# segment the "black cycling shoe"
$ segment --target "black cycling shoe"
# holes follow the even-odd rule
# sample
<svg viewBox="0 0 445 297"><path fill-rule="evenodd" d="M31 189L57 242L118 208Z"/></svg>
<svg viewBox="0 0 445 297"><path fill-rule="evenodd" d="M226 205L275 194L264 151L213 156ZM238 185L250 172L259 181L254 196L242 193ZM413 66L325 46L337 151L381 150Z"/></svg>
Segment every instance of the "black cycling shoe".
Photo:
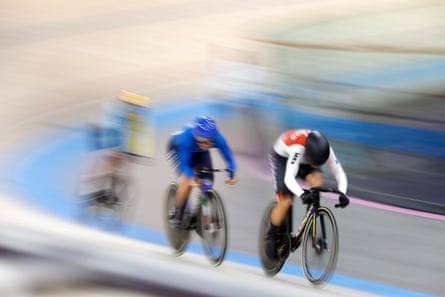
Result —
<svg viewBox="0 0 445 297"><path fill-rule="evenodd" d="M177 229L178 230L182 228L182 220L174 218L170 218L172 219L169 219L169 224L173 229Z"/></svg>
<svg viewBox="0 0 445 297"><path fill-rule="evenodd" d="M99 190L99 191L94 192L88 195L92 198L90 199L96 203L103 204L107 201L108 194L107 191L103 190Z"/></svg>
<svg viewBox="0 0 445 297"><path fill-rule="evenodd" d="M278 228L278 227L275 226L271 224L271 225L265 236L265 251L267 256L271 259L275 260L279 260L279 256L277 251L276 240L276 236Z"/></svg>
<svg viewBox="0 0 445 297"><path fill-rule="evenodd" d="M168 222L171 227L178 230L183 228L183 221L184 211L184 207L182 207L176 206L175 209L174 213L172 213L169 215Z"/></svg>
<svg viewBox="0 0 445 297"><path fill-rule="evenodd" d="M197 216L195 215L189 214L189 223L187 227L192 230L197 228L198 220Z"/></svg>

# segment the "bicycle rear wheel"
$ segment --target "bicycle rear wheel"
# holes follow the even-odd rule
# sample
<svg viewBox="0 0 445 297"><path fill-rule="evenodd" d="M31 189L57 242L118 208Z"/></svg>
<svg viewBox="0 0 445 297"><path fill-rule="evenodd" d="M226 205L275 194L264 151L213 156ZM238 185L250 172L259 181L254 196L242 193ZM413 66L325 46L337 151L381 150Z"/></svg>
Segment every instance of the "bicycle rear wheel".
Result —
<svg viewBox="0 0 445 297"><path fill-rule="evenodd" d="M178 188L178 184L172 181L167 188L165 196L164 213L164 223L168 240L170 244L174 251L175 255L179 256L184 253L188 243L189 242L190 232L184 228L176 228L170 224L170 220L174 218L176 209L175 204L175 194Z"/></svg>
<svg viewBox="0 0 445 297"><path fill-rule="evenodd" d="M209 215L206 217L201 208L201 220L200 225L203 245L204 251L213 264L217 266L223 262L226 253L228 241L228 229L225 208L221 198L215 190L212 190L207 193L207 203L209 210Z"/></svg>
<svg viewBox="0 0 445 297"><path fill-rule="evenodd" d="M316 285L323 283L329 280L336 266L338 251L338 231L336 222L333 213L327 208L321 206L318 210L317 215L312 214L304 231L302 242L302 265L305 276L310 282Z"/></svg>
<svg viewBox="0 0 445 297"><path fill-rule="evenodd" d="M272 259L267 256L266 251L266 246L265 238L271 224L270 218L272 209L276 206L277 202L273 201L269 203L264 213L261 223L259 237L259 253L262 267L265 274L269 276L273 276L279 272L282 268L286 261L289 254L287 251L283 257L283 255L277 260ZM287 216L283 223L277 236L286 236L277 243L277 247L286 244L288 250L290 247L290 241L287 235L288 225L287 227L288 220ZM281 255L283 251L280 248L278 252Z"/></svg>

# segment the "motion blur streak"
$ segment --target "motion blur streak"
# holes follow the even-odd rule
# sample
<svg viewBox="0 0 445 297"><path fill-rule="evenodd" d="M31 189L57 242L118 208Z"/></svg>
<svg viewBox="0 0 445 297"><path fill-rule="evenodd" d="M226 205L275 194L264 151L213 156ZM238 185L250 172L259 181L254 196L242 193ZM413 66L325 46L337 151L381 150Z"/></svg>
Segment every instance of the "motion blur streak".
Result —
<svg viewBox="0 0 445 297"><path fill-rule="evenodd" d="M445 9L443 0L320 0L316 1L274 0L217 1L171 0L134 1L110 0L20 1L3 1L0 5L0 79L2 83L0 129L2 193L0 204L1 276L0 294L5 296L50 295L117 295L180 294L170 282L175 281L180 289L192 294L215 295L216 291L238 296L285 295L357 295L356 289L387 296L443 296L445 274L443 220L431 219L445 214L444 195L444 92L445 62L443 52ZM301 277L298 253L277 278L267 279L258 268L257 254L258 228L263 208L274 197L272 185L257 176L268 176L267 153L276 134L290 126L308 126L325 129L349 177L350 195L389 206L374 208L355 199L346 210L335 210L340 232L340 254L334 283L320 290L310 287ZM228 263L216 269L209 268L194 245L181 259L174 259L166 248L146 243L165 244L161 211L164 186L174 178L163 157L166 135L189 121L194 115L205 111L216 117L234 149L240 165L238 186L229 188L217 181L229 215L230 251L228 258L254 267ZM76 220L76 185L86 152L83 124L92 118L99 118L102 104L114 97L120 88L152 98L156 109L167 117L158 120L154 164L131 163L129 172L135 177L132 189L136 195L131 216L118 234L135 240L82 228L22 210L31 206L70 221ZM296 220L305 210L296 202ZM199 282L191 276L195 271L207 281ZM17 209L9 199L27 204ZM325 198L326 205L332 206L335 201ZM405 212L435 215L413 216ZM244 279L251 279L256 284L251 286ZM39 228L50 228L52 233Z"/></svg>

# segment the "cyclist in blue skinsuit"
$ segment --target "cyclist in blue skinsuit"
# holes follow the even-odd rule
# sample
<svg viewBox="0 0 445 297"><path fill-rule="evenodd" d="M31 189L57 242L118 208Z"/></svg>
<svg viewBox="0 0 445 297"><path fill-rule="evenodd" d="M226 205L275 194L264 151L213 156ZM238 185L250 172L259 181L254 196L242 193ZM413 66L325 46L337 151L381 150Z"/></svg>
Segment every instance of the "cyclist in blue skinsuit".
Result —
<svg viewBox="0 0 445 297"><path fill-rule="evenodd" d="M86 133L89 147L93 158L89 158L84 179L92 184L97 184L98 186L91 189L82 190L82 192L92 192L90 193L81 193L87 196L103 198L105 192L102 185L107 181L109 176L124 168L125 161L129 156L151 158L153 157L153 133L149 133L153 127L151 127L149 118L151 117L150 98L143 96L124 90L120 90L116 97L105 103L95 121L88 124Z"/></svg>
<svg viewBox="0 0 445 297"><path fill-rule="evenodd" d="M219 131L214 120L206 116L198 116L192 124L187 125L182 131L172 134L167 149L167 155L172 164L172 167L176 169L180 177L180 181L178 189L176 193L176 210L174 219L170 222L177 228L181 223L183 212L193 186L196 186L194 169L200 168L211 169L213 168L210 150L212 148L218 148L227 164L227 168L231 170L225 183L234 184L236 181L235 175L236 165L231 151L225 139ZM213 181L213 174L209 174L209 178Z"/></svg>

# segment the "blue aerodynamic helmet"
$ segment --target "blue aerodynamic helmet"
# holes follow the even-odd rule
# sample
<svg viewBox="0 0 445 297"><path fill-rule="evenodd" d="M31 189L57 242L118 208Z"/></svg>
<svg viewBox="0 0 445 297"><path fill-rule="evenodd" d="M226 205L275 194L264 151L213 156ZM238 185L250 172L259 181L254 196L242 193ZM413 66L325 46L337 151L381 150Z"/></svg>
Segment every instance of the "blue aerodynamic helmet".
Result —
<svg viewBox="0 0 445 297"><path fill-rule="evenodd" d="M217 133L217 129L216 124L214 120L207 116L202 115L200 116L199 116L194 120L192 133L194 137L198 137L210 139L214 139Z"/></svg>

